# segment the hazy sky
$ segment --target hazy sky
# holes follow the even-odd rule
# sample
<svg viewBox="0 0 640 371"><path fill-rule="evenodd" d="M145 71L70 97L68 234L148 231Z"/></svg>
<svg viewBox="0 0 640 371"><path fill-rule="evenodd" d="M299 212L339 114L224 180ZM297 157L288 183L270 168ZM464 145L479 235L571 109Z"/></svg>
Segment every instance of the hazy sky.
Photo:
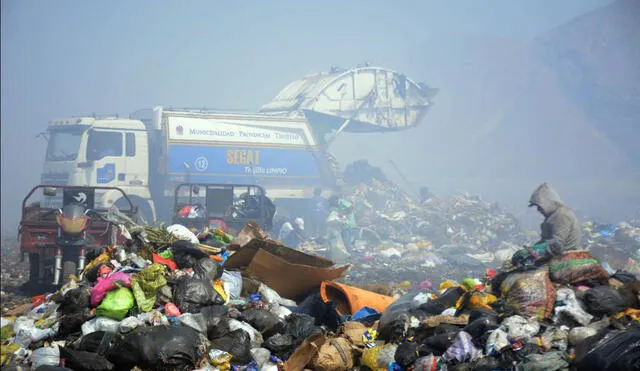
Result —
<svg viewBox="0 0 640 371"><path fill-rule="evenodd" d="M611 2L607 0L574 0L400 1L255 1L233 2L199 1L48 1L2 0L1 27L2 234L14 235L20 201L29 188L38 183L42 166L45 141L34 137L52 118L93 113L116 113L127 115L136 109L161 105L254 109L269 101L286 84L309 73L323 71L334 65L348 68L366 62L404 72L410 77L445 90L443 74L456 74L447 68L446 58L432 70L425 70L423 58L446 55L449 50L462 48L459 37L500 38L526 43L541 33L574 17Z"/></svg>

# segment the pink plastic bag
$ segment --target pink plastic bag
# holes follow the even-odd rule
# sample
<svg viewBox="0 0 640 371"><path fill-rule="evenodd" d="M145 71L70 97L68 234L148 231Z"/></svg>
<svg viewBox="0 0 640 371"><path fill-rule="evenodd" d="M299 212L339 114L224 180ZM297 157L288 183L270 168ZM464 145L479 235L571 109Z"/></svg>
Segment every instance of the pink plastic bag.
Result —
<svg viewBox="0 0 640 371"><path fill-rule="evenodd" d="M131 275L126 273L121 272L117 272L109 275L105 277L97 277L97 283L91 288L91 303L92 307L97 307L101 303L105 296L108 292L118 288L117 281L121 282L121 287L131 288Z"/></svg>

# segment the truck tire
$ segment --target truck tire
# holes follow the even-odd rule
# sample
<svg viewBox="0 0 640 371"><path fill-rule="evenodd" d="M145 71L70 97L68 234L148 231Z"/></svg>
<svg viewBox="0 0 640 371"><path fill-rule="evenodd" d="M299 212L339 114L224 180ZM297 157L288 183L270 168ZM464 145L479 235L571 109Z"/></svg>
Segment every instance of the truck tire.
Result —
<svg viewBox="0 0 640 371"><path fill-rule="evenodd" d="M154 221L153 215L151 207L148 202L142 198L134 196L129 196L130 199L134 206L138 206L138 217L134 221L139 224L152 224ZM119 209L123 209L127 210L129 207L129 205L124 198L122 198L116 201L115 206Z"/></svg>
<svg viewBox="0 0 640 371"><path fill-rule="evenodd" d="M140 203L139 204L137 222L140 224L153 224L154 220L152 211L151 207L147 201L140 199Z"/></svg>
<svg viewBox="0 0 640 371"><path fill-rule="evenodd" d="M30 253L29 256L29 282L35 284L39 283L40 279L40 255L36 253Z"/></svg>
<svg viewBox="0 0 640 371"><path fill-rule="evenodd" d="M60 280L60 285L64 285L67 281L70 275L76 275L77 277L77 262L70 260L63 261L63 263L62 270Z"/></svg>

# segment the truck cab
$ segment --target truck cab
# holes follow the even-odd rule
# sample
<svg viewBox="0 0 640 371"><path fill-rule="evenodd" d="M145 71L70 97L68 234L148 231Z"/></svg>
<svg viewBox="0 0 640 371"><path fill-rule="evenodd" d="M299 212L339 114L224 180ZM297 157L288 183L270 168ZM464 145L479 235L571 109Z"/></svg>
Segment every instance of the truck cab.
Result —
<svg viewBox="0 0 640 371"><path fill-rule="evenodd" d="M148 153L148 136L145 125L142 121L109 117L104 118L80 117L54 120L47 130L48 143L43 171L41 179L41 184L87 186L118 187L125 191L140 207L143 218L149 220L153 219L153 204L145 201L151 198L148 188L149 170ZM96 193L96 205L106 208L123 203L119 193L108 191Z"/></svg>

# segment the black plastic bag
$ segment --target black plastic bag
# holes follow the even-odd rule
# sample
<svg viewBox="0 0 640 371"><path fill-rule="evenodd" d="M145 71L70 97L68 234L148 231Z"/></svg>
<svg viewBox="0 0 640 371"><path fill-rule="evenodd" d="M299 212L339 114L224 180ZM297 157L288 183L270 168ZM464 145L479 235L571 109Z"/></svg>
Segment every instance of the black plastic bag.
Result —
<svg viewBox="0 0 640 371"><path fill-rule="evenodd" d="M207 257L199 259L194 267L194 277L197 278L205 279L210 281L214 281L221 278L223 271L222 267L215 261Z"/></svg>
<svg viewBox="0 0 640 371"><path fill-rule="evenodd" d="M457 334L462 328L463 327L451 324L441 323L436 326L433 331L433 335L437 335L444 334L453 333Z"/></svg>
<svg viewBox="0 0 640 371"><path fill-rule="evenodd" d="M241 314L240 320L248 323L267 337L280 332L284 331L284 323L277 315L266 310L254 308L249 308Z"/></svg>
<svg viewBox="0 0 640 371"><path fill-rule="evenodd" d="M98 354L90 352L75 350L63 347L60 347L60 358L65 358L66 362L65 365L75 371L103 371L116 370L115 365L106 358Z"/></svg>
<svg viewBox="0 0 640 371"><path fill-rule="evenodd" d="M208 258L207 254L201 250L197 248L191 243L188 241L177 241L172 244L173 258L176 264L179 269L190 268L194 268L197 264L199 260L204 258Z"/></svg>
<svg viewBox="0 0 640 371"><path fill-rule="evenodd" d="M640 281L635 280L624 284L618 291L624 299L626 303L627 308L640 309Z"/></svg>
<svg viewBox="0 0 640 371"><path fill-rule="evenodd" d="M120 338L118 334L110 332L100 331L95 331L97 332L90 333L82 337L78 346L78 350L96 353L100 355L104 355L117 343Z"/></svg>
<svg viewBox="0 0 640 371"><path fill-rule="evenodd" d="M207 338L210 339L218 338L226 335L230 333L229 319L228 316L229 307L222 305L215 305L211 306L203 307L200 312L205 320L207 325Z"/></svg>
<svg viewBox="0 0 640 371"><path fill-rule="evenodd" d="M55 337L57 339L64 339L70 334L76 333L81 331L81 325L95 316L87 309L85 309L80 312L67 314L62 316L59 322L59 329Z"/></svg>
<svg viewBox="0 0 640 371"><path fill-rule="evenodd" d="M412 310L412 304L414 297L419 293L415 292L411 292L402 296L388 306L382 314L378 326L378 339L390 342L398 342L405 338L407 325L413 315L421 320L428 314L421 310ZM440 314L445 308L436 314ZM439 307L442 305L438 303Z"/></svg>
<svg viewBox="0 0 640 371"><path fill-rule="evenodd" d="M189 277L183 277L178 280L173 294L174 296L174 302L181 311L183 313L198 313L204 306L224 304L224 300L213 288L211 282L205 279L201 279Z"/></svg>
<svg viewBox="0 0 640 371"><path fill-rule="evenodd" d="M458 287L452 287L445 291L442 296L434 300L431 300L421 305L419 309L423 311L428 315L438 315L442 313L445 309L455 306L457 301L464 293L462 289Z"/></svg>
<svg viewBox="0 0 640 371"><path fill-rule="evenodd" d="M339 315L336 310L336 304L332 301L324 302L319 293L315 293L308 296L303 300L300 303L294 310L294 312L310 315L316 319L315 325L320 326L325 326L330 330L335 331L340 326L342 322Z"/></svg>
<svg viewBox="0 0 640 371"><path fill-rule="evenodd" d="M477 309L471 312L469 318L469 323L481 318L487 318L491 319L494 323L498 323L499 321L499 317L498 313L493 310L484 308L480 308L482 309Z"/></svg>
<svg viewBox="0 0 640 371"><path fill-rule="evenodd" d="M608 286L599 286L586 291L583 298L583 302L588 312L594 316L610 315L624 311L627 307L627 302L623 296L614 287Z"/></svg>
<svg viewBox="0 0 640 371"><path fill-rule="evenodd" d="M86 287L77 287L79 288L72 289L66 292L57 311L64 315L67 314L78 313L91 308L90 299L90 289Z"/></svg>
<svg viewBox="0 0 640 371"><path fill-rule="evenodd" d="M485 317L477 319L469 324L463 328L463 332L464 331L470 334L473 339L474 344L483 349L489 336L489 332L497 328L498 328L498 324L490 317Z"/></svg>
<svg viewBox="0 0 640 371"><path fill-rule="evenodd" d="M296 341L292 335L286 334L275 334L267 339L262 346L271 352L272 354L281 359L286 359L295 351L296 347Z"/></svg>
<svg viewBox="0 0 640 371"><path fill-rule="evenodd" d="M395 362L404 367L408 367L414 364L419 357L419 351L418 353L419 344L412 342L403 342L398 345L396 352L394 356Z"/></svg>
<svg viewBox="0 0 640 371"><path fill-rule="evenodd" d="M199 345L199 337L197 331L185 326L154 326L152 327L138 327L118 341L107 353L108 359L116 365L117 369L130 369L136 366L150 370L193 370L198 358L197 349Z"/></svg>
<svg viewBox="0 0 640 371"><path fill-rule="evenodd" d="M312 335L317 334L322 332L320 328L315 326L315 318L308 315L304 314L293 313L286 318L285 332L293 336L297 341L302 341Z"/></svg>
<svg viewBox="0 0 640 371"><path fill-rule="evenodd" d="M593 336L585 339L580 343L576 345L576 356L574 363L580 371L605 371L628 370L640 370L640 331L634 330L618 331L620 330L609 331L605 329Z"/></svg>
<svg viewBox="0 0 640 371"><path fill-rule="evenodd" d="M454 342L458 332L450 332L448 333L438 334L427 338L423 340L422 344L423 344L432 349L436 350L441 353L444 353Z"/></svg>
<svg viewBox="0 0 640 371"><path fill-rule="evenodd" d="M238 329L220 338L214 339L211 340L211 348L221 350L227 352L232 355L232 364L239 365L244 365L252 361L250 352L251 348L251 341L249 333L241 329Z"/></svg>
<svg viewBox="0 0 640 371"><path fill-rule="evenodd" d="M533 354L538 354L542 353L542 348L535 344L529 343L524 343L522 348L516 350L511 347L506 347L502 349L499 357L500 361L500 366L503 368L508 368L513 367L514 364L518 364L527 361L527 356Z"/></svg>
<svg viewBox="0 0 640 371"><path fill-rule="evenodd" d="M440 350L433 348L423 343L421 343L420 345L419 343L418 351L419 357L425 357L431 355L440 356L444 354L444 351L440 351Z"/></svg>
<svg viewBox="0 0 640 371"><path fill-rule="evenodd" d="M619 270L612 276L610 277L617 280L624 284L625 283L629 283L637 280L636 276L634 274L627 272L623 270Z"/></svg>

